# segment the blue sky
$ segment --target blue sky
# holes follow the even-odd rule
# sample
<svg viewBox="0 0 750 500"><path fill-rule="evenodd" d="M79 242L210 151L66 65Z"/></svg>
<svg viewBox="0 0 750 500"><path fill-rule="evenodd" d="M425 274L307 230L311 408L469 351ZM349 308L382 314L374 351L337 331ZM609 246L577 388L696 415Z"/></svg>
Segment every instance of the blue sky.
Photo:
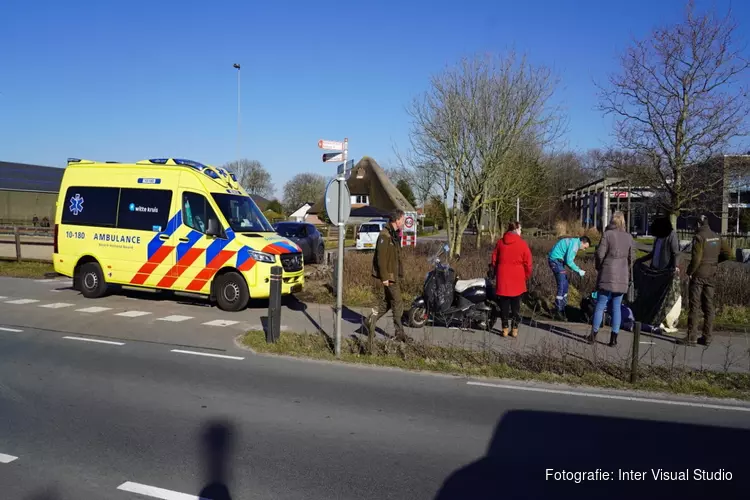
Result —
<svg viewBox="0 0 750 500"><path fill-rule="evenodd" d="M189 158L218 165L237 157L237 73L232 63L241 63L241 156L260 160L272 174L279 195L284 182L300 171L333 175L336 165L321 163L317 140L349 138L351 157L372 156L384 166L395 165L394 147L406 151L410 124L405 108L412 98L427 88L430 76L467 55L513 49L527 53L532 62L551 66L562 80L556 98L569 114L568 148L582 150L609 143L609 121L594 109L597 94L593 81L605 81L607 73L617 69L617 56L634 37L646 36L654 26L682 18L684 0L618 2L541 0L537 1L426 0L327 2L306 1L266 2L228 1L50 1L6 0L0 4L0 160L63 166L67 157L123 161L166 156ZM736 20L750 19L750 1L732 3ZM726 11L729 0L696 1L699 8L715 5ZM739 29L744 41L750 41L748 24Z"/></svg>

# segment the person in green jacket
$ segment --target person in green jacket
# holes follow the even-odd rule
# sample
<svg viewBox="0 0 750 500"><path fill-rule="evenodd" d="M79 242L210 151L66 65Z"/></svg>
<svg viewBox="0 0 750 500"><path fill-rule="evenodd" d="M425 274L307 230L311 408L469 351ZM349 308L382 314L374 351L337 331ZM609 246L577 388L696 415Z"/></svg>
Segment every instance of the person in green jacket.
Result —
<svg viewBox="0 0 750 500"><path fill-rule="evenodd" d="M711 343L713 322L715 314L714 301L715 276L719 263L729 259L729 250L718 235L710 228L708 218L702 214L699 219L697 230L692 241L691 260L687 270L687 274L690 280L689 289L689 300L688 333L682 341L683 344L693 346L699 344L707 347ZM699 311L703 311L703 337L697 338Z"/></svg>
<svg viewBox="0 0 750 500"><path fill-rule="evenodd" d="M586 273L576 265L574 261L578 251L587 249L591 243L590 239L585 236L578 238L564 238L558 241L548 255L548 263L555 277L557 285L557 292L555 302L556 309L555 318L562 321L567 321L565 310L567 305L569 284L567 273L565 266L569 267L572 271L583 277Z"/></svg>
<svg viewBox="0 0 750 500"><path fill-rule="evenodd" d="M401 283L404 275L401 257L401 240L400 233L405 223L405 215L403 210L397 209L391 213L388 224L379 234L373 258L372 275L383 288L383 295L379 305L368 318L366 324L368 332L368 344L371 351L376 324L388 311L392 310L396 336L397 340L408 341L402 322L404 310L401 292Z"/></svg>

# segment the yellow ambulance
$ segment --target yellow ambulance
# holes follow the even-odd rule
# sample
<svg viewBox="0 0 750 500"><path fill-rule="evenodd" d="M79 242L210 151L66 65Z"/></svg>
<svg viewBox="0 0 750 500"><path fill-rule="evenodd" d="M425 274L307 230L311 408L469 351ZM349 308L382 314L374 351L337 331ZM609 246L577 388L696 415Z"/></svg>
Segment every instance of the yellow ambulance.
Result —
<svg viewBox="0 0 750 500"><path fill-rule="evenodd" d="M239 184L234 174L223 169L184 159L163 158L145 160L130 164L69 159L64 174L57 204L54 232L54 265L56 273L73 278L75 287L87 298L103 297L110 285L141 287L195 293L209 296L223 310L236 311L246 308L249 298L269 298L271 267L282 266L282 295L300 292L304 284L302 250L293 242L278 235L253 200Z"/></svg>

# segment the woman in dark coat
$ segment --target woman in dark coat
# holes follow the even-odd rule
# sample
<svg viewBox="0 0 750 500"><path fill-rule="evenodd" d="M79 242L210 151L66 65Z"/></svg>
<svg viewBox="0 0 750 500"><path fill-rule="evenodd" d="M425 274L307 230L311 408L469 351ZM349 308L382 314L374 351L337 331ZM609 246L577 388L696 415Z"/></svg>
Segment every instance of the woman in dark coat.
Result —
<svg viewBox="0 0 750 500"><path fill-rule="evenodd" d="M605 309L608 303L612 318L611 327L610 346L616 345L621 322L621 307L623 295L627 293L629 284L631 279L630 270L635 259L635 253L632 236L625 229L625 218L622 212L618 211L613 214L612 221L613 227L605 231L596 252L596 268L598 272L597 283L597 302L592 323L592 329L589 339L589 343L593 344L602 322Z"/></svg>
<svg viewBox="0 0 750 500"><path fill-rule="evenodd" d="M650 269L672 273L669 289L659 311L655 324L659 324L659 328L667 333L673 333L677 331L676 325L678 320L682 302L681 297L681 287L679 273L679 240L668 217L660 217L654 221L651 227L651 232L655 239L652 251L636 261L636 263L650 261Z"/></svg>

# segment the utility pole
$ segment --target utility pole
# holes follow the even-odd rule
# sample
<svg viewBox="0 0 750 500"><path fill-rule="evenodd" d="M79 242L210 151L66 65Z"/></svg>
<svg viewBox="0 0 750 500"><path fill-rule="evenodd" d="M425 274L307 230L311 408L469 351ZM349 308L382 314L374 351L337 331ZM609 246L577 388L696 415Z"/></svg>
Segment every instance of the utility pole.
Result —
<svg viewBox="0 0 750 500"><path fill-rule="evenodd" d="M241 68L240 64L236 63L232 66L237 69L237 134L236 157L236 161L240 161L240 157L241 117L240 99L241 87Z"/></svg>

